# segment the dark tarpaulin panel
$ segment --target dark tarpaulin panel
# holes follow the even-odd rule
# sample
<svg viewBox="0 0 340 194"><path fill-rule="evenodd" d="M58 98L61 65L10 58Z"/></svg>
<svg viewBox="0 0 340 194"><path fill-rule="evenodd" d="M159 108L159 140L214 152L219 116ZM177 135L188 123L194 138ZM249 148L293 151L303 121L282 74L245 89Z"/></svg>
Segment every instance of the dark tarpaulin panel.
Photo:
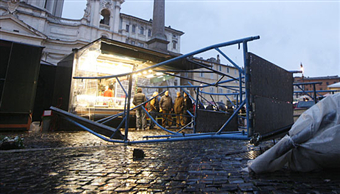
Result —
<svg viewBox="0 0 340 194"><path fill-rule="evenodd" d="M39 70L40 66L40 60L42 49L41 47L34 47L34 46L16 43L12 44L11 52L8 64L1 64L4 65L8 65L2 97L0 112L32 112L33 108L38 75Z"/></svg>
<svg viewBox="0 0 340 194"><path fill-rule="evenodd" d="M199 110L201 109L197 110L197 132L217 132L230 117L232 113L225 112L221 112L205 110ZM237 117L234 117L231 121L226 127L224 131L237 131L238 129L238 122Z"/></svg>
<svg viewBox="0 0 340 194"><path fill-rule="evenodd" d="M250 97L253 110L253 132L263 135L267 134L281 128L289 126L293 124L293 108L292 104L293 98L293 78L291 73L271 63L252 53L248 53L248 57L250 70Z"/></svg>
<svg viewBox="0 0 340 194"><path fill-rule="evenodd" d="M1 56L0 65L0 97L0 128L3 130L18 128L24 128L28 129L31 121L31 114L33 111L35 94L36 90L40 64L40 60L43 47L32 45L17 43L0 39Z"/></svg>
<svg viewBox="0 0 340 194"><path fill-rule="evenodd" d="M64 110L68 111L69 105L70 92L71 88L72 74L74 58L74 53L72 53L66 57L58 63L55 75L55 81L52 105L61 109Z"/></svg>

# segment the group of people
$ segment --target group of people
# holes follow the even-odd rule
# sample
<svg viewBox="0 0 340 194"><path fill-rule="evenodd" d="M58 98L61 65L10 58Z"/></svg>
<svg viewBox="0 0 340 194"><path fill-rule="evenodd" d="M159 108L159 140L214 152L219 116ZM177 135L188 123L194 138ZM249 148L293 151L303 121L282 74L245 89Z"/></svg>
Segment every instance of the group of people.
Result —
<svg viewBox="0 0 340 194"><path fill-rule="evenodd" d="M182 92L177 92L177 96L173 104L173 99L169 96L169 91L165 91L164 96L162 96L160 100L158 97L158 92L154 92L150 101L146 106L149 113L157 122L157 115L162 115L162 127L171 126L173 122L172 115L173 111L176 116L176 127L181 127L187 124L191 121L191 118L187 111L188 110L192 112L192 102L188 95L184 92L184 98L181 93ZM143 109L140 107L136 109L136 128L144 130L146 127L146 114ZM138 87L136 94L133 99L133 105L137 106L147 101L145 94L142 93L142 89ZM155 127L155 123L151 120L150 122L149 128L152 129Z"/></svg>

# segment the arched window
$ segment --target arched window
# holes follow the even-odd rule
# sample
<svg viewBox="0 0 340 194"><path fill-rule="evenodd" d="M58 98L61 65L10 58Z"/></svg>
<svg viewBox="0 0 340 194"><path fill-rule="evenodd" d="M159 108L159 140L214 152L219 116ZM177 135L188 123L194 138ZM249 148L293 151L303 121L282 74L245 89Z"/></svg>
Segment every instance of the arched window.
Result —
<svg viewBox="0 0 340 194"><path fill-rule="evenodd" d="M106 10L108 9L103 9L101 12L101 17L100 24L102 24L109 25L110 19L110 11Z"/></svg>
<svg viewBox="0 0 340 194"><path fill-rule="evenodd" d="M140 29L140 34L142 34L143 36L144 32L144 27L141 26Z"/></svg>
<svg viewBox="0 0 340 194"><path fill-rule="evenodd" d="M135 33L136 31L136 25L134 23L132 26L132 33Z"/></svg>

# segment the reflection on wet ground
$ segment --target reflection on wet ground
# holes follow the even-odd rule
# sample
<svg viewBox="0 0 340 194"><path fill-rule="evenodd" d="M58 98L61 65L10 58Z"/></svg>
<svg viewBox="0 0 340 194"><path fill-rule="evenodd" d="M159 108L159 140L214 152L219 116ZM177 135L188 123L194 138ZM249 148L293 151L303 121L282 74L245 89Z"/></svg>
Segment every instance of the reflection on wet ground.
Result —
<svg viewBox="0 0 340 194"><path fill-rule="evenodd" d="M204 140L164 143L141 144L131 145L108 143L86 132L60 132L37 134L19 134L25 138L24 142L27 149L15 151L0 151L0 193L115 193L119 192L126 193L226 193L230 192L265 193L340 193L340 177L338 172L334 171L329 172L325 171L313 173L295 173L284 170L274 173L259 175L250 174L241 169L246 167L248 161L273 145L272 141L264 142L258 146L250 145L247 141L227 140ZM151 131L133 131L128 134L131 139L138 139L147 134L161 135L165 133L155 130ZM141 159L133 159L133 149L142 149L146 156Z"/></svg>

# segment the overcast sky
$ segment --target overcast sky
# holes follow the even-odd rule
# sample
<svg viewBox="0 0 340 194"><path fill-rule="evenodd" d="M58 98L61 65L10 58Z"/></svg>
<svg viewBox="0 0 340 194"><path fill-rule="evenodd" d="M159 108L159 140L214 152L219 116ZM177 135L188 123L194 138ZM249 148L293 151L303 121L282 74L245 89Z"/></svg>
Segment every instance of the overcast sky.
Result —
<svg viewBox="0 0 340 194"><path fill-rule="evenodd" d="M340 75L340 0L322 0L318 1L312 0L251 0L245 1L239 0L165 0L165 25L184 32L185 33L181 38L181 53L184 54L215 44L251 36L255 36L260 35L260 39L248 43L248 50L283 68L289 70L299 70L301 62L304 67L304 75L312 77L319 76L327 76ZM135 16L147 20L152 19L153 5L153 0L126 0L122 5L121 13ZM86 0L65 0L63 17L75 19L80 19L83 15L86 4ZM228 56L238 64L242 64L242 56L236 45L223 50ZM209 51L204 57L215 57L218 53Z"/></svg>

